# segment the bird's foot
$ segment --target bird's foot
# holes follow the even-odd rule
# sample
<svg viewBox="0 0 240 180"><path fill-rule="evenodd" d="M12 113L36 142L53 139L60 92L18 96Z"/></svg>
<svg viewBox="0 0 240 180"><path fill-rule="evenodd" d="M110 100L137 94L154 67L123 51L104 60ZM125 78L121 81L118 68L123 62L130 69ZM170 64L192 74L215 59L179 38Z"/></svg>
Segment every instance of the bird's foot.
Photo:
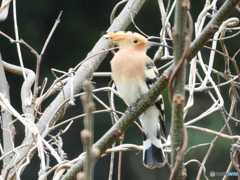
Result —
<svg viewBox="0 0 240 180"><path fill-rule="evenodd" d="M139 102L140 99L138 99L138 100L127 108L126 112L131 112L135 110L138 102Z"/></svg>
<svg viewBox="0 0 240 180"><path fill-rule="evenodd" d="M135 110L135 102L134 104L129 106L126 111L127 112L131 112Z"/></svg>

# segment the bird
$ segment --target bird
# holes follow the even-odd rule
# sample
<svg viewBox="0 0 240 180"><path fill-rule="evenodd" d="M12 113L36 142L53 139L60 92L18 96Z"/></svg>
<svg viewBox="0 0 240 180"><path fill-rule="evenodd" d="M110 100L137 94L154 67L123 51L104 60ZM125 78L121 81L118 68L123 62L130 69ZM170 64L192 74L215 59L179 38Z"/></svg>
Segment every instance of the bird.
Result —
<svg viewBox="0 0 240 180"><path fill-rule="evenodd" d="M129 31L116 31L114 32L102 32L103 37L110 40L115 43L119 45L119 50L115 54L111 62L112 77L114 82L121 97L128 106L135 105L140 98L145 94L146 94L159 77L157 69L153 61L146 53L148 48L152 46L162 46L170 48L172 47L158 43L149 41L142 35L138 33ZM165 122L164 107L162 95L160 94L157 99L155 103L139 116L139 119L142 126L143 132L143 162L144 166L148 168L153 169L157 167L164 167L166 160L161 141L161 137L160 128L162 133L166 138Z"/></svg>

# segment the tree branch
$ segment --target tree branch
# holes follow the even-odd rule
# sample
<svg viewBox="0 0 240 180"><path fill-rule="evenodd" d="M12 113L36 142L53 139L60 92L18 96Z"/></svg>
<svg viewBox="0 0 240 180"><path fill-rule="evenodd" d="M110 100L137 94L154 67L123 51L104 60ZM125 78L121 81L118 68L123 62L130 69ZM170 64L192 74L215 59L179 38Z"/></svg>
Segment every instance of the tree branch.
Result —
<svg viewBox="0 0 240 180"><path fill-rule="evenodd" d="M100 148L101 154L120 136L141 113L152 104L146 103L148 101L154 101L158 95L160 93L167 87L168 81L170 75L173 70L173 66L170 66L164 73L160 79L157 83L156 87L153 89L143 98L147 101L141 100L134 111L126 113L119 122L118 122L94 145ZM64 108L60 105L65 103L65 100L70 97L70 82L65 85L64 89L65 97L61 91L56 98L48 107L39 121L37 125L39 131L44 138L51 130L47 129L53 126L62 116ZM98 67L106 55L108 53L103 53L105 54L100 54L88 60L81 64L80 68L76 72L74 82L74 93L79 92L82 88L82 84L84 80L91 78L93 73ZM133 9L135 14L133 14L134 17L145 1L140 1L129 0L123 11L121 13L114 21L112 25L108 31L120 30L124 30L128 25L131 21L130 15L133 2L134 4ZM216 23L216 22L220 24L224 20L234 7L232 3L236 3L240 1L228 0L224 5L228 6L228 8L222 8L217 12L215 16L211 21L211 23ZM206 35L198 38L203 38L200 43L198 39L192 43L188 57L189 62L197 53L209 39ZM105 49L106 49L113 45L103 39L100 39L96 45L88 55L87 58ZM83 167L83 163L85 160L85 158L81 158L79 162L74 166L70 170L66 175L74 175L74 173L79 171ZM27 144L31 144L34 140L32 136L28 135L25 139L22 145ZM3 171L5 171L5 176L13 166L14 160L13 163L7 166ZM32 144L31 147L26 148L18 152L22 154L21 159L22 159L26 151L32 148ZM30 159L36 151L36 149L31 152ZM225 14L222 16L218 16L218 14ZM19 164L24 162L25 161L18 162ZM65 108L69 106L66 104ZM68 178L64 176L65 180ZM210 33L207 30L206 33ZM69 178L73 176L69 176Z"/></svg>
<svg viewBox="0 0 240 180"><path fill-rule="evenodd" d="M61 117L63 112L63 108L58 106L65 100L65 99L70 97L70 82L69 82L64 86L65 97L64 97L62 92L60 93L45 111L43 115L40 119L39 122L43 122L38 125L39 130L43 133L45 129L45 125L43 124L49 124L47 125L51 126ZM98 67L105 57L106 57L107 53L102 53L84 62L75 73L74 84L74 94L79 92L82 88L82 84L84 80L89 80L92 76L93 73ZM133 13L130 11L133 3L134 3L133 8L134 12L133 16L135 16L142 6L145 1L146 0L140 0L136 1L134 0L130 0L120 14L114 21L113 23L107 31L125 30L130 23L131 21L130 13ZM114 45L102 37L96 44L86 58L86 59L94 54L96 54L104 49L108 49L110 47Z"/></svg>
<svg viewBox="0 0 240 180"><path fill-rule="evenodd" d="M153 100L154 101L163 90L167 87L169 78L173 70L173 66L171 66L166 70L165 70L163 74L152 89L140 100L136 107L136 111L130 112L131 113L126 113L104 136L95 143L95 146L100 149L101 154L114 143L117 138L128 128L129 124L133 122L143 111L149 107L147 104L148 100ZM70 179L75 177L76 173L82 170L85 159L85 157L82 157L67 173L63 178L63 180L64 180ZM225 19L221 16L217 16L217 14L221 14L228 15L234 8L234 4L233 6L230 2L229 4L225 4L225 6L229 6L226 8L222 8L217 12L216 17L211 23L219 22L224 20ZM186 58L190 61L205 44L203 43L199 43L198 41L194 41L190 47L190 51L188 57ZM213 34L212 32L211 36L204 36L203 40L207 41L209 40ZM207 31L205 31L205 33L210 33ZM233 3L237 3L236 1ZM155 95L152 93L156 93ZM145 109L141 109L141 107L143 108ZM119 132L119 134L117 133L115 132ZM208 37L207 39L205 38ZM199 44L198 46L196 45Z"/></svg>
<svg viewBox="0 0 240 180"><path fill-rule="evenodd" d="M158 95L163 91L166 86L167 81L166 77L170 77L167 75L167 71L165 71L165 72L156 83L149 91L149 92L140 99L136 106L134 106L132 111L131 112L127 111L120 119L120 120L115 123L94 145L94 147L100 150L100 154L99 157L109 148L110 148L115 141L124 133L127 129L147 108L151 106L153 102L157 99ZM74 178L78 172L82 170L83 168L84 163L86 159L86 156L84 156L72 167L62 179L63 180L69 180Z"/></svg>
<svg viewBox="0 0 240 180"><path fill-rule="evenodd" d="M6 111L1 107L2 125L3 138L3 142L4 154L8 153L10 151L14 148L14 144L15 130L14 124L12 122L12 117L10 113ZM0 93L4 94L7 100L8 99L10 101L9 85L6 78L3 65L2 59L0 53ZM13 154L14 153L11 153L3 159L3 166L4 166L9 163Z"/></svg>
<svg viewBox="0 0 240 180"><path fill-rule="evenodd" d="M215 15L207 25L202 31L200 35L192 42L190 49L191 49L188 55L187 60L189 61L196 56L199 50L205 45L218 29L219 27L223 22L229 15L235 7L240 0L227 0L229 1L225 1L225 2L217 12Z"/></svg>
<svg viewBox="0 0 240 180"><path fill-rule="evenodd" d="M173 66L174 64L174 71L171 76L169 82L170 101L172 104L172 111L171 128L170 132L172 141L171 147L172 151L171 155L172 167L172 172L170 178L171 180L180 179L186 179L186 171L184 167L184 153L186 149L187 141L187 133L184 127L184 117L183 110L185 102L185 77L186 67L185 60L188 54L191 40L192 32L192 22L190 12L188 15L188 22L187 19L187 13L191 3L187 0L180 0L176 2L175 13L175 23L172 35L173 35L174 61ZM187 21L188 23L188 31L187 35L185 35L187 31Z"/></svg>
<svg viewBox="0 0 240 180"><path fill-rule="evenodd" d="M85 118L84 119L84 127L85 129L81 131L81 138L84 145L84 149L86 152L87 161L85 163L85 173L86 179L92 180L93 178L93 169L95 158L93 155L93 151L92 147L94 134L93 133L93 125L94 121L92 112L95 110L95 105L93 101L92 94L92 84L88 81L83 83L86 91L86 93L85 95L81 97L83 106L84 107L84 111L86 114Z"/></svg>
<svg viewBox="0 0 240 180"><path fill-rule="evenodd" d="M65 109L69 106L69 104L63 105L64 101L70 97L70 90L71 82L69 81L64 87L64 95L62 90L59 94L52 102L44 112L36 126L38 127L39 131L44 138L49 132L49 127L51 127L55 124L57 120L61 119ZM93 72L96 70L103 60L106 57L107 53L102 53L84 62L78 69L75 74L74 83L74 94L78 93L82 88L83 81L88 80L92 77ZM141 8L145 1L146 0L129 0L125 7L121 12L118 17L116 17L113 23L107 31L114 31L125 30L131 22L131 13L134 18L138 12ZM114 45L104 38L101 38L96 44L86 58L91 57L91 56L100 52L104 49L108 49L110 47ZM15 155L12 160L5 169L2 173L3 177L7 176L9 170L15 162L17 155ZM27 136L21 145L27 144L31 144L33 140L33 136ZM27 148L22 148L19 153L22 156L17 158L24 158L25 152L29 147ZM31 153L31 158L36 151L36 150L35 148ZM23 162L18 162L21 163Z"/></svg>

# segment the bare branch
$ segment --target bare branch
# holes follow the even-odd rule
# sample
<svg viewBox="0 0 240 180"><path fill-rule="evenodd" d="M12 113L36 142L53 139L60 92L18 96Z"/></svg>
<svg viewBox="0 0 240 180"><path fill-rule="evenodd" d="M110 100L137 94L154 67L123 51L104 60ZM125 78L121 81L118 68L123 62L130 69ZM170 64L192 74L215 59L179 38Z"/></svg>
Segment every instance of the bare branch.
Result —
<svg viewBox="0 0 240 180"><path fill-rule="evenodd" d="M1 6L0 9L0 21L3 21L7 18L10 4L12 0L2 0Z"/></svg>
<svg viewBox="0 0 240 180"><path fill-rule="evenodd" d="M14 140L15 134L16 134L14 125L12 122L12 117L10 113L2 108L1 109L1 119L2 129L3 135L2 133L3 139L3 146L4 152L2 153L6 154L11 151L14 147ZM5 96L9 101L10 103L10 98L9 85L6 78L2 61L1 53L0 55L0 93L4 94ZM3 166L4 166L10 162L12 154L8 154L3 160Z"/></svg>
<svg viewBox="0 0 240 180"><path fill-rule="evenodd" d="M237 139L240 139L240 136L237 135L233 136L226 135L222 133L207 129L208 128L204 128L193 126L185 126L189 129L192 129L197 130L208 133L221 137L229 140L235 139L239 140Z"/></svg>

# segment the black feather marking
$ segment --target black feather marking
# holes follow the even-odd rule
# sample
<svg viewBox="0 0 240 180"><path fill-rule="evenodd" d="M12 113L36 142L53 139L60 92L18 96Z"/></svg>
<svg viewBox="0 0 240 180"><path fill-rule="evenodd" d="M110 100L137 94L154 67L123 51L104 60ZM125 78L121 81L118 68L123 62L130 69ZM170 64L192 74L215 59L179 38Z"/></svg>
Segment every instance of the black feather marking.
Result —
<svg viewBox="0 0 240 180"><path fill-rule="evenodd" d="M161 105L163 104L163 100L161 97L155 104L157 108L158 108L160 113L159 118L160 125L161 129L161 131L164 137L166 138L165 120L164 111L164 110ZM148 87L150 90L150 86L154 84L157 80L159 76L159 75L155 66L153 62L148 62L150 63L146 63L145 66L147 70L149 69L153 69L156 76L155 78L146 78L146 80L145 80ZM156 137L160 139L160 133L158 133Z"/></svg>
<svg viewBox="0 0 240 180"><path fill-rule="evenodd" d="M164 115L164 109L162 109L161 104L163 104L162 98L160 98L155 104L159 110L162 115Z"/></svg>
<svg viewBox="0 0 240 180"><path fill-rule="evenodd" d="M160 134L160 130L158 128L157 133L157 137L156 138L160 140L161 136Z"/></svg>
<svg viewBox="0 0 240 180"><path fill-rule="evenodd" d="M155 165L159 165L159 167L163 166L165 162L165 159L162 149L157 147L152 144L151 147L145 150L144 159L144 164L150 168L154 168L158 166Z"/></svg>
<svg viewBox="0 0 240 180"><path fill-rule="evenodd" d="M151 78L146 78L146 80L145 80L147 84L149 89L150 89L150 85L154 84L157 80L157 78L149 79Z"/></svg>
<svg viewBox="0 0 240 180"><path fill-rule="evenodd" d="M160 125L161 131L165 139L166 138L167 138L165 124L165 122L161 120L161 117L159 116L160 121Z"/></svg>
<svg viewBox="0 0 240 180"><path fill-rule="evenodd" d="M101 34L102 36L107 34L109 32L106 31L102 31Z"/></svg>
<svg viewBox="0 0 240 180"><path fill-rule="evenodd" d="M145 156L144 160L144 164L148 166L150 166L155 163L154 162L152 151L152 147L151 147L146 150L145 151L145 155L143 156Z"/></svg>
<svg viewBox="0 0 240 180"><path fill-rule="evenodd" d="M163 101L161 97L159 100L159 102L158 100L155 104L158 109L160 112L159 118L160 126L163 136L166 138L166 133L165 122L164 109L162 109L161 104L163 104Z"/></svg>
<svg viewBox="0 0 240 180"><path fill-rule="evenodd" d="M153 84L158 80L156 79L160 76L159 75L155 66L153 62L148 62L150 63L146 63L145 66L146 70L153 70L156 77L152 79L148 78L146 78L147 85L150 86L148 85Z"/></svg>
<svg viewBox="0 0 240 180"><path fill-rule="evenodd" d="M146 141L147 139L147 137L145 133L143 131L143 141Z"/></svg>
<svg viewBox="0 0 240 180"><path fill-rule="evenodd" d="M160 163L164 163L165 161L165 159L161 148L158 148L152 144L152 154L155 156L152 158L156 159L156 161Z"/></svg>

